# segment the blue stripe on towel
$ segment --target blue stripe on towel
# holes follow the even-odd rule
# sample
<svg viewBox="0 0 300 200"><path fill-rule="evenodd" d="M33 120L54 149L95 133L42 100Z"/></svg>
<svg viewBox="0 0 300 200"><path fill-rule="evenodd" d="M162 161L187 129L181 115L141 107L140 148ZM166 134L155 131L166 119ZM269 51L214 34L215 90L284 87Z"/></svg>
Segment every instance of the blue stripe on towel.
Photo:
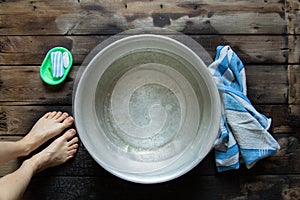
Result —
<svg viewBox="0 0 300 200"><path fill-rule="evenodd" d="M217 169L219 172L234 169L238 169L240 165L240 159L242 159L248 168L252 167L257 161L273 154L279 150L279 145L267 130L270 126L271 120L262 114L256 111L247 96L246 79L244 65L237 55L233 52L229 46L218 46L215 61L209 66L209 70L212 74L219 90L223 105L222 116L220 126L220 136L216 139L215 146L215 153Z"/></svg>
<svg viewBox="0 0 300 200"><path fill-rule="evenodd" d="M239 148L237 144L234 144L234 145L226 149L226 151L218 150L215 151L216 154L218 154L218 159L221 160L228 159L236 155L239 150Z"/></svg>
<svg viewBox="0 0 300 200"><path fill-rule="evenodd" d="M240 163L238 162L236 163L231 165L225 166L217 166L217 168L218 172L221 172L235 169L239 169L240 165Z"/></svg>
<svg viewBox="0 0 300 200"><path fill-rule="evenodd" d="M275 149L246 149L240 148L241 153L244 155L244 161L246 165L251 165L251 164L256 162L257 158L257 157L264 158L269 156L272 155L278 151Z"/></svg>

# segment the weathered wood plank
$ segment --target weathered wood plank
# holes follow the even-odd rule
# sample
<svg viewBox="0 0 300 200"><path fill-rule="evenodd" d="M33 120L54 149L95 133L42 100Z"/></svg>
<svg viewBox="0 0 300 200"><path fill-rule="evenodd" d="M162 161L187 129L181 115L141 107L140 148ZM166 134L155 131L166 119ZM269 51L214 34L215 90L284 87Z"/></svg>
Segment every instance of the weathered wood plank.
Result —
<svg viewBox="0 0 300 200"><path fill-rule="evenodd" d="M190 199L266 199L299 199L300 179L300 175L276 175L246 176L241 178L239 174L234 174L225 176L189 176L181 177L175 180L166 183L150 185L146 185L136 184L120 180L113 177L36 177L31 183L25 194L24 199L109 199L137 199L141 200L154 199L166 199L170 198L179 199L183 199L187 197Z"/></svg>
<svg viewBox="0 0 300 200"><path fill-rule="evenodd" d="M64 46L72 52L74 59L74 64L81 64L84 59L90 51L108 37L106 36L0 36L0 65L40 65L42 62L48 50L56 46ZM201 35L191 37L201 44L212 57L214 57L217 45L230 45L236 52L241 59L246 64L257 63L261 64L266 63L288 63L288 36L262 35L258 36L248 35Z"/></svg>
<svg viewBox="0 0 300 200"><path fill-rule="evenodd" d="M62 46L68 49L72 52L74 59L74 64L81 64L85 57L95 46L103 41L107 37L93 36L79 36L75 37L67 36L7 36L9 37L3 36L0 39L0 64L4 64L9 65L13 64L22 65L26 65L35 64L39 65L42 63L45 56L50 49L57 46Z"/></svg>
<svg viewBox="0 0 300 200"><path fill-rule="evenodd" d="M300 36L298 35L289 35L288 38L288 46L289 50L288 55L288 63L295 64L299 64L300 62ZM300 23L299 24L300 26Z"/></svg>
<svg viewBox="0 0 300 200"><path fill-rule="evenodd" d="M0 135L25 135L31 128L38 119L46 112L56 110L63 111L67 112L72 115L72 109L71 105L67 106L47 105L32 106L28 105L17 106L13 106L0 106ZM300 106L276 105L255 105L256 109L260 112L264 114L268 117L272 118L272 124L269 132L276 133L297 133L299 127L299 123L300 118L299 114ZM31 117L27 117L29 113Z"/></svg>
<svg viewBox="0 0 300 200"><path fill-rule="evenodd" d="M288 33L291 34L299 34L300 32L300 2L297 0L286 0L286 19L288 20L287 23Z"/></svg>
<svg viewBox="0 0 300 200"><path fill-rule="evenodd" d="M240 173L257 175L258 174L262 175L263 174L299 174L300 172L300 144L299 138L297 134L284 135L278 134L274 135L273 135L278 142L280 146L280 150L274 155L263 159L259 161L250 169L240 170Z"/></svg>
<svg viewBox="0 0 300 200"><path fill-rule="evenodd" d="M208 36L202 35L204 36L193 36L191 37L201 44L208 52L213 58L216 52L216 47L220 45L230 45L240 58L244 64L261 64L265 63L278 64L287 63L289 54L288 53L288 40L286 36L262 35L258 36L250 35L224 35Z"/></svg>
<svg viewBox="0 0 300 200"><path fill-rule="evenodd" d="M77 34L115 34L128 29L144 27L164 27L190 34L285 34L287 31L287 22L285 19L285 6L284 2L276 1L270 1L266 2L262 0L250 1L240 1L236 2L228 1L188 1L170 0L160 1L156 0L152 1L126 1L128 0L114 1L107 0L101 1L71 1L65 2L57 1L28 1L2 1L0 5L2 8L0 18L1 26L0 35L22 35Z"/></svg>
<svg viewBox="0 0 300 200"><path fill-rule="evenodd" d="M300 65L290 65L288 66L289 78L289 94L290 92L289 99L289 103L292 104L300 104Z"/></svg>
<svg viewBox="0 0 300 200"><path fill-rule="evenodd" d="M44 106L0 106L0 136L3 135L24 135L28 133L39 118L43 116L46 112L53 111L57 111L68 112L71 116L72 114L72 107L70 106L66 106L46 105Z"/></svg>
<svg viewBox="0 0 300 200"><path fill-rule="evenodd" d="M215 151L211 151L197 166L184 176L207 175L213 175L230 174L239 173L244 175L249 174L255 175L260 174L271 174L269 173L276 174L288 173L299 174L300 172L300 145L299 138L294 134L286 135L276 134L274 136L279 143L281 147L280 151L276 154L270 157L258 161L251 169L247 169L242 163L239 170L234 170L222 173L217 173L215 165L214 152ZM94 161L89 154L81 143L77 154L74 159L64 165L49 169L46 171L41 173L41 175L46 176L61 176L65 175L70 176L109 176L109 172L105 170Z"/></svg>
<svg viewBox="0 0 300 200"><path fill-rule="evenodd" d="M61 177L53 178L55 177L36 178L33 180L25 194L24 199L101 199L137 199L141 200L146 199L166 199L170 198L177 199L183 199L188 195L189 199L206 199L210 197L209 199L221 199L221 196L231 193L238 195L239 180L237 176L231 178L230 184L226 184L227 180L222 177L217 179L209 176L199 177L190 177L180 178L176 180L162 184L146 185L136 184L124 181L114 177ZM215 192L214 189L222 189L222 192Z"/></svg>
<svg viewBox="0 0 300 200"><path fill-rule="evenodd" d="M247 83L248 97L253 103L258 104L261 102L266 102L270 104L285 103L289 103L287 102L288 94L288 79L286 66L280 65L276 66L272 65L268 66L263 66L265 67L255 65L251 66L246 66L246 73ZM276 95L273 94L276 93Z"/></svg>
<svg viewBox="0 0 300 200"><path fill-rule="evenodd" d="M74 72L76 67L73 66L68 77L61 85L56 86L52 86L48 85L41 80L38 66L12 66L8 67L1 67L0 71L1 89L0 87L1 93L0 102L8 102L12 103L16 102L20 102L32 104L32 103L43 104L71 104L72 100L73 80L75 76Z"/></svg>
<svg viewBox="0 0 300 200"><path fill-rule="evenodd" d="M272 121L271 126L269 131L272 133L296 133L299 131L299 127L300 123L299 124L300 117L299 112L300 106L296 106L292 107L288 105L254 105L254 106L257 110L259 112L272 119Z"/></svg>
<svg viewBox="0 0 300 200"><path fill-rule="evenodd" d="M300 34L300 2L295 1L296 6L294 7L296 7L295 12L295 19L294 24L295 32L294 30L295 34Z"/></svg>
<svg viewBox="0 0 300 200"><path fill-rule="evenodd" d="M243 179L240 184L241 188L239 197L246 199L299 199L300 197L299 188L300 190L299 179L299 175L281 175L277 176L267 175L265 176L248 176Z"/></svg>
<svg viewBox="0 0 300 200"><path fill-rule="evenodd" d="M296 104L298 105L289 105L290 116L289 119L289 124L294 127L295 127L295 130L299 129L298 130L298 134L300 138L300 104Z"/></svg>
<svg viewBox="0 0 300 200"><path fill-rule="evenodd" d="M1 83L0 92L1 90L0 102L4 103L12 102L10 103L19 102L34 104L72 104L72 99L73 86L79 66L73 66L67 78L62 85L54 86L49 86L42 81L39 74L39 66L0 66L0 77ZM253 104L283 104L287 103L288 94L287 67L280 65L276 66L266 65L262 66L246 65L246 73L248 80L248 95Z"/></svg>
<svg viewBox="0 0 300 200"><path fill-rule="evenodd" d="M242 175L256 175L271 174L281 174L285 173L300 174L300 146L299 139L295 134L285 135L276 134L275 136L281 147L280 151L276 154L270 157L261 160L250 169L246 169L242 163L239 170L234 170L217 174L216 170L214 156L214 152L212 151L192 170L184 176L205 176L209 175L212 176L225 174L225 175L238 173ZM109 177L112 175L94 161L87 151L84 146L80 142L79 150L74 158L63 165L47 169L39 174L39 176L83 176L92 177L94 176ZM16 169L21 164L20 160L15 160L12 162L5 165L7 166L0 166L0 176L12 171ZM7 136L2 136L6 141Z"/></svg>

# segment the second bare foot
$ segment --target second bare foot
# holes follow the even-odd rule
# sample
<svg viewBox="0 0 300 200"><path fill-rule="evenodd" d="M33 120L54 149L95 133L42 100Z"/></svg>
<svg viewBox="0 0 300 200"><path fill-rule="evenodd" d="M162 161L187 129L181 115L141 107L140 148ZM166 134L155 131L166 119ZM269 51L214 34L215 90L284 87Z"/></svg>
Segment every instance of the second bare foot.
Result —
<svg viewBox="0 0 300 200"><path fill-rule="evenodd" d="M78 137L74 136L76 135L76 131L74 129L70 129L65 133L61 136L55 140L45 149L28 160L28 162L32 162L32 166L36 167L35 173L39 172L47 168L59 165L64 163L73 157L77 151L78 147Z"/></svg>

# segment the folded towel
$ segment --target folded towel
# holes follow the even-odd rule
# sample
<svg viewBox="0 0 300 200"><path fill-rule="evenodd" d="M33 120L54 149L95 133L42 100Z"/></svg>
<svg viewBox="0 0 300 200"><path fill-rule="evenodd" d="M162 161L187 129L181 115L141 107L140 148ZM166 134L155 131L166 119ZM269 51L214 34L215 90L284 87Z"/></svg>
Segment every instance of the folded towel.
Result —
<svg viewBox="0 0 300 200"><path fill-rule="evenodd" d="M63 61L63 56L62 52L58 51L54 51L56 52L52 52L50 56L52 68L52 76L55 78L59 78L63 76L64 74L64 70L63 66L64 68Z"/></svg>
<svg viewBox="0 0 300 200"><path fill-rule="evenodd" d="M220 172L232 169L238 169L240 165L240 159L242 159L247 167L250 168L259 160L275 153L279 150L280 146L267 130L269 129L272 120L256 111L247 96L246 79L244 66L242 62L229 46L217 46L217 52L215 60L209 67L209 69L213 76L219 90L223 105L222 106L222 116L220 126L220 134L215 143L215 153L217 169Z"/></svg>

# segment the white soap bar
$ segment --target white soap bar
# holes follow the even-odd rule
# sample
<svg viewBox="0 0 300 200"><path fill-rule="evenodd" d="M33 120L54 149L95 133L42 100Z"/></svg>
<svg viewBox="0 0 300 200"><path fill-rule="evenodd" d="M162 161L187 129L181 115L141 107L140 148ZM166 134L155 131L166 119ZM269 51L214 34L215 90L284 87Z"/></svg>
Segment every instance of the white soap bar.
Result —
<svg viewBox="0 0 300 200"><path fill-rule="evenodd" d="M64 52L63 55L63 64L64 68L67 68L69 65L69 57L67 52Z"/></svg>

